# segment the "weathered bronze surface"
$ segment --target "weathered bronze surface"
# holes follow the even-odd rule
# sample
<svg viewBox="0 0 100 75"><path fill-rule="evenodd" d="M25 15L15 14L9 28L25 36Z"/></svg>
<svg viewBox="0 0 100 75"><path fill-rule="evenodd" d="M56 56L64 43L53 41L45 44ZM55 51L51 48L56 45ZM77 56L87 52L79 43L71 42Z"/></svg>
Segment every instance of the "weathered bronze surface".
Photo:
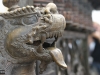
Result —
<svg viewBox="0 0 100 75"><path fill-rule="evenodd" d="M64 61L63 56L60 50L61 49L56 48L56 44L55 44L58 38L61 37L64 31L66 24L65 19L62 15L58 13L56 5L54 3L50 3L45 7L40 7L28 6L20 8L20 7L12 9L14 10L9 10L9 11L5 13L1 13L0 16L0 49L2 53L1 53L4 58L6 58L5 60L6 64L4 68L5 68L5 74L8 75L35 75L35 60L39 60L41 61L40 68L40 73L42 73L46 70L47 66L49 63L54 61L57 64L62 68L66 69L67 67L67 66ZM52 43L48 43L46 40L52 38L56 39L51 41L53 42Z"/></svg>

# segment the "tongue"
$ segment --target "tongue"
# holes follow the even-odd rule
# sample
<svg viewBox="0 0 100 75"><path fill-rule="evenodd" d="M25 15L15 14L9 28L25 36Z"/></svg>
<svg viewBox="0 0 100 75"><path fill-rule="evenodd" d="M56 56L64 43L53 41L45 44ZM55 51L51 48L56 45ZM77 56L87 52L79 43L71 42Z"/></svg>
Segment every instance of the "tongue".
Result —
<svg viewBox="0 0 100 75"><path fill-rule="evenodd" d="M51 55L52 55L53 59L56 63L57 65L64 69L68 68L67 67L66 62L65 64L64 60L61 50L57 48L53 47L50 47L46 49L49 50Z"/></svg>

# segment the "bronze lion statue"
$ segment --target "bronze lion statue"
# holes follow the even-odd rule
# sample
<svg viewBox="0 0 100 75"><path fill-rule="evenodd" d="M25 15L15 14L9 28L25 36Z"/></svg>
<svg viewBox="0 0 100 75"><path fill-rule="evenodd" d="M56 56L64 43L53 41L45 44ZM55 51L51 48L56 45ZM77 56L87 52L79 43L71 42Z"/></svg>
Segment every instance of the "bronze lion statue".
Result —
<svg viewBox="0 0 100 75"><path fill-rule="evenodd" d="M64 31L66 24L65 18L60 14L58 13L56 5L54 3L50 3L45 6L47 7L40 7L28 6L20 8L15 9L5 13L1 13L0 16L0 22L1 20L0 27L0 48L1 52L8 62L12 63L13 64L27 64L33 62L35 62L35 60L39 60L41 61L40 68L40 73L42 73L46 68L49 63L54 61L55 62L62 68L67 68L67 66L64 61L62 53L56 46L56 41L57 41L59 37L61 37ZM15 75L12 70L8 75ZM53 39L52 38L54 39L50 42L46 41L49 39ZM16 75L21 75L20 73L16 73ZM11 69L13 69L12 67Z"/></svg>

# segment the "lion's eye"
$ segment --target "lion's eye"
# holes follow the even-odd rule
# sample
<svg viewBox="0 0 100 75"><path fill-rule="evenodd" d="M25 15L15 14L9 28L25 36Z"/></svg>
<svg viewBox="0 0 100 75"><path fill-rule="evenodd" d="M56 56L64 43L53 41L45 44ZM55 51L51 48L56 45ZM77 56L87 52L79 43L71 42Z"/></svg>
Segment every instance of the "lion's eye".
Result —
<svg viewBox="0 0 100 75"><path fill-rule="evenodd" d="M24 25L32 25L36 23L37 21L38 23L38 20L36 16L37 15L28 15L30 16L23 17L22 22Z"/></svg>

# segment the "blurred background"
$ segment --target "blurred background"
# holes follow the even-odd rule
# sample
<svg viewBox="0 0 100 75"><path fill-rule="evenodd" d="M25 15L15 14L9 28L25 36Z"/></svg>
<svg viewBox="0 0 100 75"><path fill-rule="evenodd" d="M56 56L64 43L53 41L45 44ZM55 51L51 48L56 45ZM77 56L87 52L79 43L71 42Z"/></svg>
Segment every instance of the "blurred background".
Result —
<svg viewBox="0 0 100 75"><path fill-rule="evenodd" d="M57 43L57 48L58 46L61 50L64 56L65 61L68 66L67 70L63 70L58 67L55 63L51 63L48 67L47 70L41 75L100 75L100 10L100 0L0 0L0 13L5 12L7 12L8 8L17 7L21 7L25 6L30 5L41 7L47 6L45 5L50 2L54 2L57 5L59 13L63 15L65 15L64 16L66 20L66 26L64 34L59 40ZM38 64L39 66L39 61L37 61L36 64L36 75L40 75L39 73L39 69ZM0 75L4 75L5 72L1 64L0 69ZM2 59L1 57L0 61Z"/></svg>

